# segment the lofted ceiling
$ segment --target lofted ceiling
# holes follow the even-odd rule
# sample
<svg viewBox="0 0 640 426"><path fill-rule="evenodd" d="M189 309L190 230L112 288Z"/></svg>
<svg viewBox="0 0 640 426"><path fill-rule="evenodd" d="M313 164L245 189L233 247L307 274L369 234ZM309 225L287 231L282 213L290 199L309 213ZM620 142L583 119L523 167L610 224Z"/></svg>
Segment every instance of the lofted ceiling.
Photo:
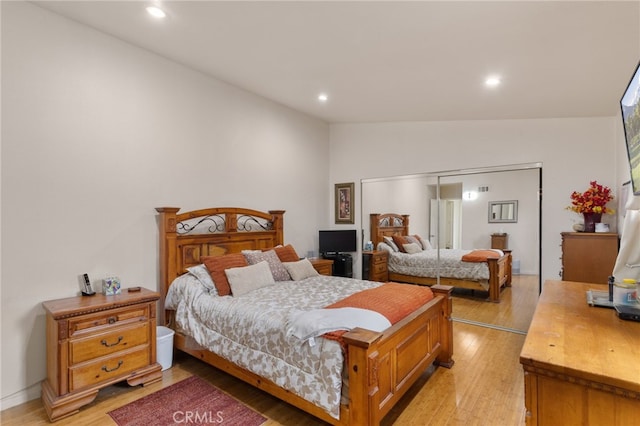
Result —
<svg viewBox="0 0 640 426"><path fill-rule="evenodd" d="M330 1L254 1L156 1L168 14L162 21L151 17L144 11L151 1L44 1L35 4L256 94L331 123L358 122L507 119L612 116L619 112L619 100L640 58L640 1L528 1L412 1L408 2ZM484 80L490 75L499 75L503 82L496 88L485 87ZM318 102L317 97L322 91L330 97L326 103Z"/></svg>

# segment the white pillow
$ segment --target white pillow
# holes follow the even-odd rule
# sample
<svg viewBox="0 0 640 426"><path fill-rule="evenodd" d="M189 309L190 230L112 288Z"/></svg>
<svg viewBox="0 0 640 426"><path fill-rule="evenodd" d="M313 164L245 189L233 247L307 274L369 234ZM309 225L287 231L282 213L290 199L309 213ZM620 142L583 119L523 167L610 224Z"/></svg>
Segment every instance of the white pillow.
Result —
<svg viewBox="0 0 640 426"><path fill-rule="evenodd" d="M415 235L415 236L420 242L424 250L431 250L432 248L432 246L429 240L423 238L419 235Z"/></svg>
<svg viewBox="0 0 640 426"><path fill-rule="evenodd" d="M403 244L403 248L406 253L411 254L419 253L422 251L422 247L420 246L416 243L406 243L408 244Z"/></svg>
<svg viewBox="0 0 640 426"><path fill-rule="evenodd" d="M226 269L225 271L231 290L233 296L239 296L263 287L275 284L274 279L268 264L266 261L262 261L254 265Z"/></svg>
<svg viewBox="0 0 640 426"><path fill-rule="evenodd" d="M283 262L284 265L292 279L292 280L297 281L307 278L319 275L319 274L307 258L294 262Z"/></svg>
<svg viewBox="0 0 640 426"><path fill-rule="evenodd" d="M188 273L196 278L203 286L207 290L209 294L217 296L218 295L217 290L213 281L211 277L210 273L204 264L197 265L187 268Z"/></svg>
<svg viewBox="0 0 640 426"><path fill-rule="evenodd" d="M392 248L387 244L384 242L379 242L377 246L377 250L382 251L382 250L392 253L394 252Z"/></svg>
<svg viewBox="0 0 640 426"><path fill-rule="evenodd" d="M391 237L385 236L384 235L383 239L385 243L391 247L393 251L398 252L399 250L398 246L395 243Z"/></svg>

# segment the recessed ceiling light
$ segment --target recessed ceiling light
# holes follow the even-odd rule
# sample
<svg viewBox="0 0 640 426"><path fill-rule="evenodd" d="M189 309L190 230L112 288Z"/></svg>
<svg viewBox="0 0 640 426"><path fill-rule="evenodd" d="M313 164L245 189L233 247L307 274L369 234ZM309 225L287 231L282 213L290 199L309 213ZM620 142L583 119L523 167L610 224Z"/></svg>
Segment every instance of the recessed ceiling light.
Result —
<svg viewBox="0 0 640 426"><path fill-rule="evenodd" d="M149 14L156 18L162 18L166 17L166 13L161 9L158 7L154 6L150 6L146 8L146 9Z"/></svg>
<svg viewBox="0 0 640 426"><path fill-rule="evenodd" d="M501 83L501 79L499 77L495 76L490 76L492 77L488 77L485 81L485 85L489 87L495 87L499 85Z"/></svg>
<svg viewBox="0 0 640 426"><path fill-rule="evenodd" d="M328 100L328 95L324 93L322 93L318 95L318 101L323 102L327 102Z"/></svg>

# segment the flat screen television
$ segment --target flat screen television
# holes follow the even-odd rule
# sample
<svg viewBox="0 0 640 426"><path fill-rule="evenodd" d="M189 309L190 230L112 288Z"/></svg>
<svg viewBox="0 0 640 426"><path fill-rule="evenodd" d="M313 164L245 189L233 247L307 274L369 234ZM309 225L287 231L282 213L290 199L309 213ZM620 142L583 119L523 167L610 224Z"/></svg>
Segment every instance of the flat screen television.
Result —
<svg viewBox="0 0 640 426"><path fill-rule="evenodd" d="M319 252L323 254L330 253L345 253L357 251L357 245L356 230L319 230Z"/></svg>
<svg viewBox="0 0 640 426"><path fill-rule="evenodd" d="M627 151L631 173L631 180L634 195L640 195L640 63L639 63L620 101Z"/></svg>

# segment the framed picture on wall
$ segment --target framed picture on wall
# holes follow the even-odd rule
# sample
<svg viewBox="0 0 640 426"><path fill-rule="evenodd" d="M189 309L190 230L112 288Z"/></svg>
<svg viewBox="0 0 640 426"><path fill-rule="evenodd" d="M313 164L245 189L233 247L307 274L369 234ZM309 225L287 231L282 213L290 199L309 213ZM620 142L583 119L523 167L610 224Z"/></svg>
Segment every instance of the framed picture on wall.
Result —
<svg viewBox="0 0 640 426"><path fill-rule="evenodd" d="M340 183L335 185L335 224L354 224L354 208L353 204L354 200L354 183Z"/></svg>

